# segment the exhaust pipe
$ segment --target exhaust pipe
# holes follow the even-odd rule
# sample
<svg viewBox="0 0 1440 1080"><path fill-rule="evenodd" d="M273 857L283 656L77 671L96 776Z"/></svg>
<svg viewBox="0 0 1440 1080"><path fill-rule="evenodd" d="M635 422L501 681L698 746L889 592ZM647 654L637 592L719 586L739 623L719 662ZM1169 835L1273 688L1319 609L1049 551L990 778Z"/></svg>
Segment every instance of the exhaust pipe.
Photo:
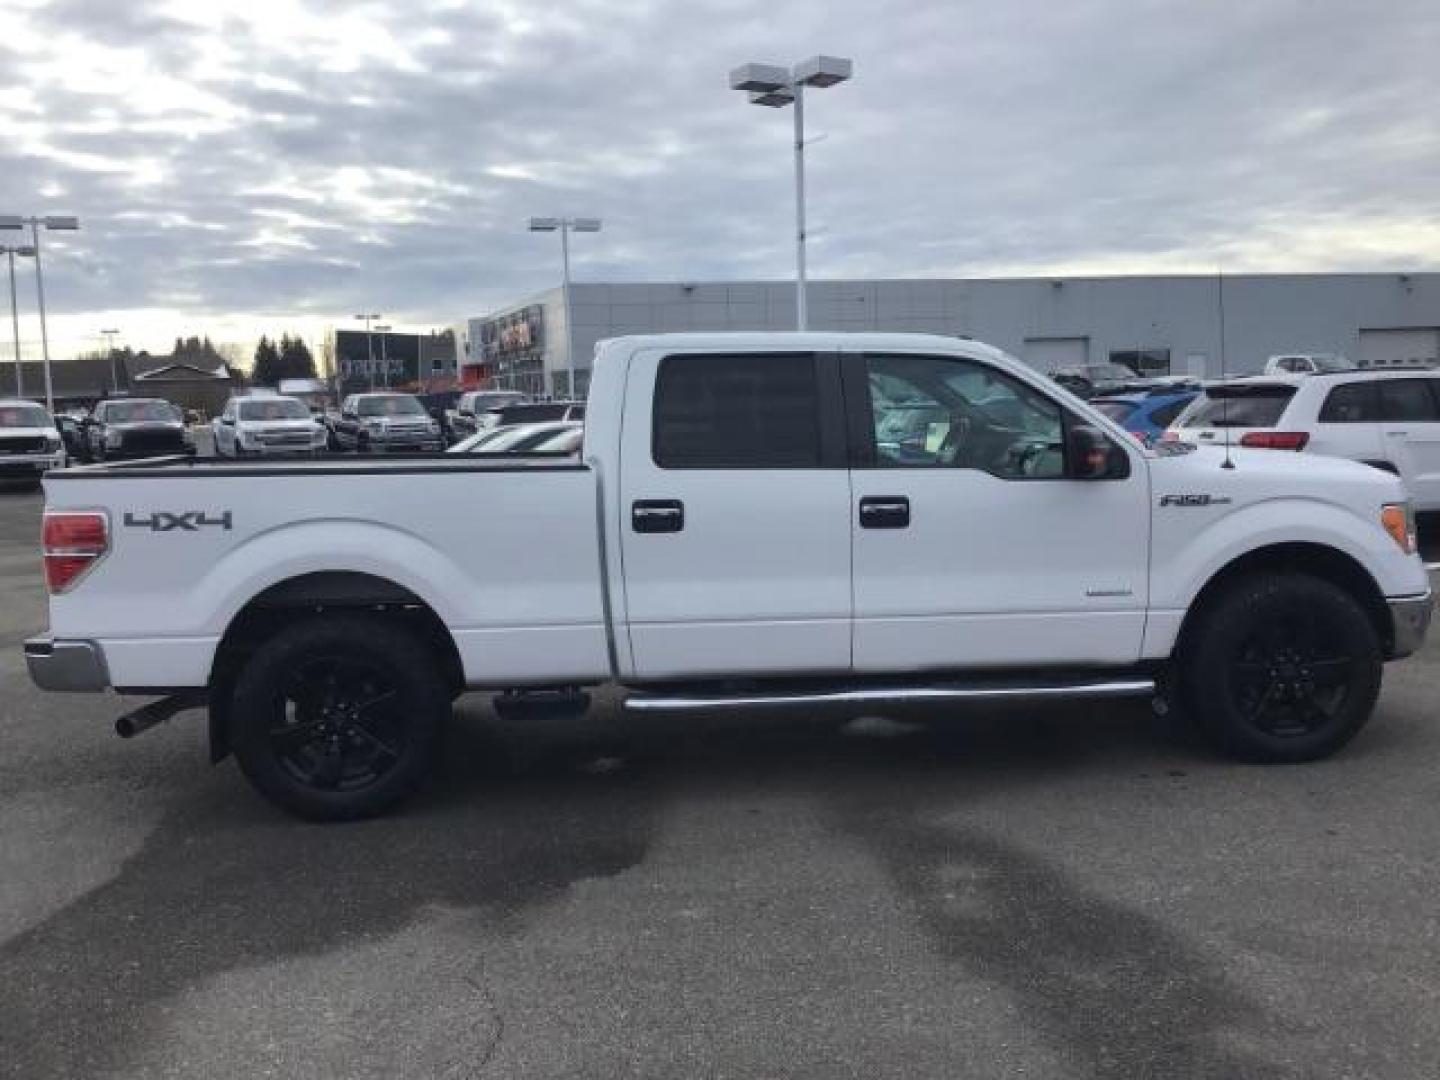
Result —
<svg viewBox="0 0 1440 1080"><path fill-rule="evenodd" d="M171 718L177 713L206 704L209 696L205 690L191 690L168 696L147 704L118 718L115 722L115 732L122 738L129 739Z"/></svg>

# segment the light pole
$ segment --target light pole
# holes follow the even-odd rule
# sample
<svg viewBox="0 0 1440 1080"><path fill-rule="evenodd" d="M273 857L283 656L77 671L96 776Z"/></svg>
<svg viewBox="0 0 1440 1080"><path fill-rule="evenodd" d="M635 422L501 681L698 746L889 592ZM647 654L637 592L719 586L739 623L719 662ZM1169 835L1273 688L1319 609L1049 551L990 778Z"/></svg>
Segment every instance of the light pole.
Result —
<svg viewBox="0 0 1440 1080"><path fill-rule="evenodd" d="M382 315L378 313L371 314L358 314L353 317L357 320L363 320L366 328L367 346L367 370L369 378L369 389L374 392L375 386L375 380L373 350L371 327L372 321L382 319Z"/></svg>
<svg viewBox="0 0 1440 1080"><path fill-rule="evenodd" d="M563 285L563 299L566 329L567 373L567 397L575 398L575 340L572 308L568 248L568 235L571 231L585 233L595 233L601 230L602 222L599 218L532 217L529 221L529 230L533 232L550 232L559 231L561 237Z"/></svg>
<svg viewBox="0 0 1440 1080"><path fill-rule="evenodd" d="M819 55L799 63L792 69L770 64L749 63L733 70L729 75L730 88L748 92L751 104L777 108L793 104L796 207L796 261L797 271L796 294L797 330L807 330L805 185L804 170L804 91L806 87L826 88L851 78L853 67L851 59Z"/></svg>
<svg viewBox="0 0 1440 1080"><path fill-rule="evenodd" d="M8 215L0 217L0 229L19 230L27 223L31 226L37 284L37 298L40 322L47 411L54 415L53 385L48 343L41 258L40 225L44 224L46 231L75 231L79 229L78 217L70 216L27 217Z"/></svg>
<svg viewBox="0 0 1440 1080"><path fill-rule="evenodd" d="M6 246L1 249L7 254L9 266L9 281L14 341L14 353L16 392L16 398L24 398L23 365L21 351L15 273L15 256L34 257L35 249L29 246Z"/></svg>
<svg viewBox="0 0 1440 1080"><path fill-rule="evenodd" d="M375 329L381 336L382 362L381 360L382 383L385 389L390 389L389 376L387 343L388 333L391 329L391 324L376 324Z"/></svg>
<svg viewBox="0 0 1440 1080"><path fill-rule="evenodd" d="M107 346L111 375L111 393L118 393L119 391L114 338L121 332L117 329L103 329L98 333L107 340Z"/></svg>

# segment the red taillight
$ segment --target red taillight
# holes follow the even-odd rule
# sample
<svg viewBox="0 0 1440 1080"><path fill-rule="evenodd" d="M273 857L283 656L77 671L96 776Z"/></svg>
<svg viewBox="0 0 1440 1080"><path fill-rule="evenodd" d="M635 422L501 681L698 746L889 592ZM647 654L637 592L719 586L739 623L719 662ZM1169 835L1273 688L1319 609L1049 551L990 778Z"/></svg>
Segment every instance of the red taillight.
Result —
<svg viewBox="0 0 1440 1080"><path fill-rule="evenodd" d="M1309 432L1251 431L1242 436L1239 443L1243 447L1298 451L1302 450L1309 442Z"/></svg>
<svg viewBox="0 0 1440 1080"><path fill-rule="evenodd" d="M104 513L96 511L48 511L43 515L42 546L47 587L53 595L63 592L109 551L108 519Z"/></svg>
<svg viewBox="0 0 1440 1080"><path fill-rule="evenodd" d="M1180 441L1180 435L1178 431L1174 429L1167 429L1161 434L1160 441L1165 442L1176 442Z"/></svg>

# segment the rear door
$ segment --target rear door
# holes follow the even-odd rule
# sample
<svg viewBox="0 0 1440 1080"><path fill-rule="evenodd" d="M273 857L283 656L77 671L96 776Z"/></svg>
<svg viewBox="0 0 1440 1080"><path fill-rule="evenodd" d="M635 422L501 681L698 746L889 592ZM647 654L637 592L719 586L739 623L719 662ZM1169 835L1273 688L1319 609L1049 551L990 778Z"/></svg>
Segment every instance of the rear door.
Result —
<svg viewBox="0 0 1440 1080"><path fill-rule="evenodd" d="M620 509L626 621L636 675L644 680L741 674L842 673L851 670L850 482L845 462L837 359L808 351L762 353L641 351L629 364L621 443Z"/></svg>
<svg viewBox="0 0 1440 1080"><path fill-rule="evenodd" d="M1423 510L1440 509L1440 396L1436 393L1440 380L1431 377L1377 379L1381 433L1390 458L1397 466L1417 507Z"/></svg>

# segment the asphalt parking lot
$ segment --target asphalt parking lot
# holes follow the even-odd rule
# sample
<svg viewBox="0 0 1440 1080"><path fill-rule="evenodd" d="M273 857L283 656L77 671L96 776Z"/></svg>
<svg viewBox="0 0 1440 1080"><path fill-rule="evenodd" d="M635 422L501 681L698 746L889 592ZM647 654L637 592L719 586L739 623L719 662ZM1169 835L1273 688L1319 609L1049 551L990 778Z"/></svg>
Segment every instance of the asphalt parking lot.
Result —
<svg viewBox="0 0 1440 1080"><path fill-rule="evenodd" d="M504 725L478 696L462 699L438 781L396 817L349 826L308 826L285 818L251 794L232 763L209 767L198 712L126 743L111 733L117 698L40 695L25 677L18 643L46 623L37 554L39 496L0 488L0 1076L41 1077L1423 1077L1440 1061L1440 642L1390 670L1374 722L1339 758L1305 767L1244 767L1214 758L1184 730L1134 704L952 714L917 724L677 723L622 729L605 708L587 723Z"/></svg>

